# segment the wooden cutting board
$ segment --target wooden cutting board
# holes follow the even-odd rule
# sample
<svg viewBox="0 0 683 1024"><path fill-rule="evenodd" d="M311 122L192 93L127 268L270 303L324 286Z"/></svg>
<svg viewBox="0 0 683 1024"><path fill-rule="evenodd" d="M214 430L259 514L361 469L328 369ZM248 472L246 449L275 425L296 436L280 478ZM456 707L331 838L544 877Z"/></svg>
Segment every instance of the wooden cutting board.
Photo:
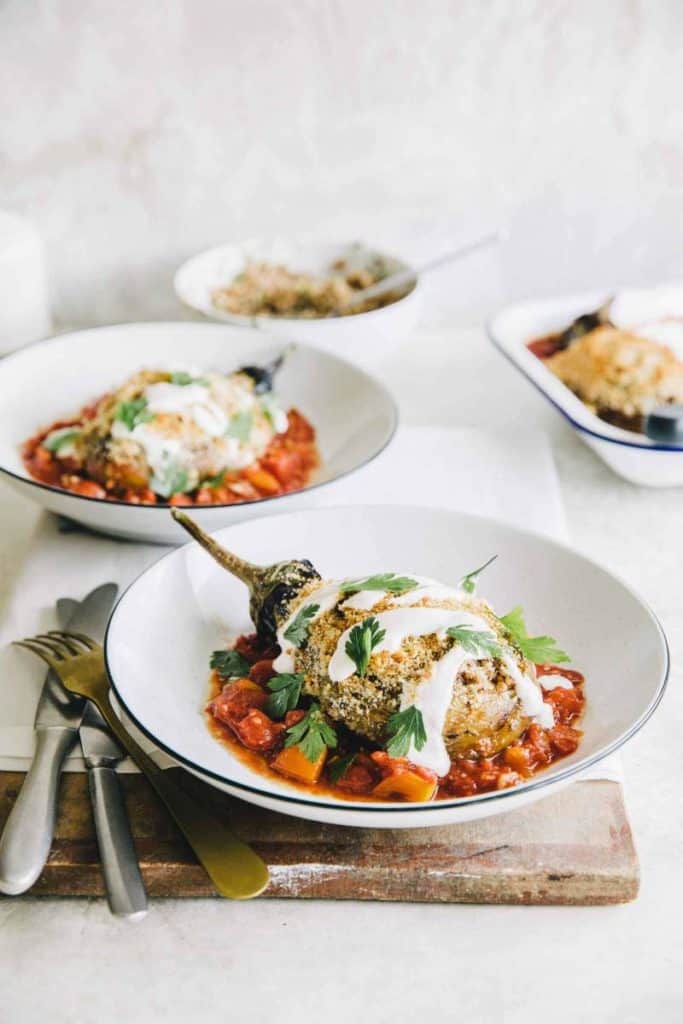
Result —
<svg viewBox="0 0 683 1024"><path fill-rule="evenodd" d="M225 795L180 770L173 770L179 782L199 799L210 803L266 859L272 875L265 897L527 904L612 904L635 900L639 886L638 861L619 783L607 781L580 782L523 809L464 825L412 830L364 830L316 824L257 808ZM206 897L214 894L210 882L144 778L137 775L122 775L122 781L145 884L151 897ZM64 775L55 840L46 868L30 895L42 896L102 896L103 887L84 773ZM0 772L0 828L4 823L24 777L21 772Z"/></svg>

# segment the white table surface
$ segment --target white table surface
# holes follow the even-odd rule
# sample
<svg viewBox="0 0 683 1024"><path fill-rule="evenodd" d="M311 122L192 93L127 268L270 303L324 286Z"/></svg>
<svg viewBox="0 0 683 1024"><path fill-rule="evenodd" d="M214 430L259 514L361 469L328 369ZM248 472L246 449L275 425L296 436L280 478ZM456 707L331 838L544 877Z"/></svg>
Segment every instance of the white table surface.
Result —
<svg viewBox="0 0 683 1024"><path fill-rule="evenodd" d="M477 1024L596 1021L602 1024L633 1024L652 1019L661 1024L683 1020L683 815L676 777L681 761L678 746L683 720L679 651L682 647L683 490L640 490L612 475L490 348L479 328L418 333L404 345L385 377L400 402L404 422L419 424L488 424L510 429L535 424L552 435L572 542L636 586L660 616L671 643L674 666L668 692L655 717L624 750L628 802L642 865L642 889L637 903L614 908L547 908L273 901L233 904L220 901L154 901L145 920L131 926L111 918L103 900L0 900L0 975L3 979L0 1020L65 1024L189 1020L277 1021L353 1021L361 1016L376 1024L404 1022L418 1012L420 1021L460 1020ZM33 508L3 488L0 539L0 586L5 597L28 541L35 514Z"/></svg>

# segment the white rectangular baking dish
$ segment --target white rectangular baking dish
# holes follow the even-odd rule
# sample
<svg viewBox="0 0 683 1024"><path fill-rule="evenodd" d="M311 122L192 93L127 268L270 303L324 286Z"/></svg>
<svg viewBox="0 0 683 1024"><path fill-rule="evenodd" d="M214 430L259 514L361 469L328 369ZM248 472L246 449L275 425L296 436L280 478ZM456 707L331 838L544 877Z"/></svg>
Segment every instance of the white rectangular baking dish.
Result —
<svg viewBox="0 0 683 1024"><path fill-rule="evenodd" d="M601 291L513 304L499 311L487 324L488 335L495 346L543 395L575 430L584 442L596 452L616 474L636 484L653 487L683 486L683 448L659 444L642 435L606 423L589 410L562 382L546 369L542 361L527 349L528 341L564 329L579 315L596 310L609 298L609 292Z"/></svg>

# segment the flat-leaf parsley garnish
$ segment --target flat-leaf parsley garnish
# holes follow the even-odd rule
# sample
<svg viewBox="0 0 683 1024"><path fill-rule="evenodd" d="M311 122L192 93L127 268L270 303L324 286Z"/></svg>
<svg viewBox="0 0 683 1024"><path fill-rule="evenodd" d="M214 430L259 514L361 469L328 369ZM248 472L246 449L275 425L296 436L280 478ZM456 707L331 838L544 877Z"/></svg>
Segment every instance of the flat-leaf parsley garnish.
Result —
<svg viewBox="0 0 683 1024"><path fill-rule="evenodd" d="M447 636L453 639L466 651L476 656L486 654L492 657L500 657L502 653L501 647L493 633L488 631L479 631L465 624L460 624L448 628L446 632Z"/></svg>
<svg viewBox="0 0 683 1024"><path fill-rule="evenodd" d="M287 711L295 709L299 699L304 677L298 673L284 673L273 676L267 683L267 687L271 691L265 706L266 712L273 718L283 718Z"/></svg>
<svg viewBox="0 0 683 1024"><path fill-rule="evenodd" d="M317 604L307 604L296 615L284 632L284 638L288 641L295 647L299 648L307 637L310 620L318 613L320 606Z"/></svg>
<svg viewBox="0 0 683 1024"><path fill-rule="evenodd" d="M41 446L53 453L57 453L64 447L71 444L78 439L80 435L80 431L73 428L67 427L51 432L43 441Z"/></svg>
<svg viewBox="0 0 683 1024"><path fill-rule="evenodd" d="M242 411L232 415L226 432L226 436L234 438L245 443L249 438L253 424L253 417L251 412L247 411Z"/></svg>
<svg viewBox="0 0 683 1024"><path fill-rule="evenodd" d="M400 595L415 589L418 585L418 581L405 576L399 576L394 573L384 573L370 576L362 579L347 581L341 584L340 591L345 594L355 594L363 590L378 591L384 591L396 595Z"/></svg>
<svg viewBox="0 0 683 1024"><path fill-rule="evenodd" d="M208 379L201 377L196 377L185 371L176 371L171 373L170 383L177 386L188 386L193 384L197 384L208 388L209 384Z"/></svg>
<svg viewBox="0 0 683 1024"><path fill-rule="evenodd" d="M395 713L389 718L387 725L387 731L390 737L386 747L387 753L392 757L405 757L410 749L411 745L418 751L423 748L427 740L423 717L421 712L416 706L412 705L403 710Z"/></svg>
<svg viewBox="0 0 683 1024"><path fill-rule="evenodd" d="M528 634L521 606L517 606L499 619L506 629L513 641L527 660L539 664L547 663L556 664L572 661L567 653L557 647L555 639L549 636L530 637Z"/></svg>
<svg viewBox="0 0 683 1024"><path fill-rule="evenodd" d="M331 762L327 768L327 776L332 783L337 784L356 760L356 753L350 753L343 756L335 757Z"/></svg>
<svg viewBox="0 0 683 1024"><path fill-rule="evenodd" d="M123 422L127 428L131 431L137 426L143 423L149 422L153 418L153 414L147 408L148 405L147 400L144 396L139 396L141 397L127 401L121 402L117 407L114 418L118 421Z"/></svg>
<svg viewBox="0 0 683 1024"><path fill-rule="evenodd" d="M337 745L337 735L325 719L317 703L313 703L305 715L299 722L287 729L287 735L285 741L285 747L298 746L304 756L312 763L317 761L326 748L334 749Z"/></svg>
<svg viewBox="0 0 683 1024"><path fill-rule="evenodd" d="M380 628L379 621L374 617L370 617L352 628L345 645L345 652L355 665L359 676L364 677L366 673L372 652L384 639L386 631Z"/></svg>
<svg viewBox="0 0 683 1024"><path fill-rule="evenodd" d="M498 556L494 555L482 565L476 569L468 573L461 579L460 584L462 590L469 594L473 594L476 589L478 577Z"/></svg>
<svg viewBox="0 0 683 1024"><path fill-rule="evenodd" d="M238 652L234 650L216 650L211 654L210 663L210 667L217 672L221 678L225 679L248 676L250 667L249 662Z"/></svg>

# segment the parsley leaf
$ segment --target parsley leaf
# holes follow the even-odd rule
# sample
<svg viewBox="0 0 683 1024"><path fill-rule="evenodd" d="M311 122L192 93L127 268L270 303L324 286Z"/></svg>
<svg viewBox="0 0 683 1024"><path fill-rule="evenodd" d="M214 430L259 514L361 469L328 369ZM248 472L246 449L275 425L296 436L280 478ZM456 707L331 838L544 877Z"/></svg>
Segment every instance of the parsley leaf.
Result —
<svg viewBox="0 0 683 1024"><path fill-rule="evenodd" d="M412 744L417 752L423 748L427 740L427 736L421 711L416 706L412 705L402 711L395 713L388 719L387 730L390 736L386 749L391 757L406 757Z"/></svg>
<svg viewBox="0 0 683 1024"><path fill-rule="evenodd" d="M357 673L360 677L365 676L373 649L379 645L384 638L386 631L380 628L378 620L374 617L369 617L359 624L353 627L346 642L345 651L348 656L356 665Z"/></svg>
<svg viewBox="0 0 683 1024"><path fill-rule="evenodd" d="M210 663L210 667L215 670L222 679L226 679L247 676L250 668L249 662L238 652L234 650L217 650L211 653Z"/></svg>
<svg viewBox="0 0 683 1024"><path fill-rule="evenodd" d="M153 414L147 409L147 400L144 396L120 403L117 408L115 414L114 419L124 423L131 432L139 424L148 422L153 418Z"/></svg>
<svg viewBox="0 0 683 1024"><path fill-rule="evenodd" d="M304 677L298 673L279 674L271 678L266 685L271 692L264 709L273 718L283 718L287 711L295 709L298 702Z"/></svg>
<svg viewBox="0 0 683 1024"><path fill-rule="evenodd" d="M216 488L223 485L225 476L225 470L211 477L202 480L200 486L210 488Z"/></svg>
<svg viewBox="0 0 683 1024"><path fill-rule="evenodd" d="M500 657L503 652L492 631L478 631L465 624L460 624L446 629L446 634L457 642L467 652L477 656L487 654L491 657Z"/></svg>
<svg viewBox="0 0 683 1024"><path fill-rule="evenodd" d="M80 430L69 427L65 427L51 432L42 442L42 446L52 453L58 453L62 447L69 445L80 437Z"/></svg>
<svg viewBox="0 0 683 1024"><path fill-rule="evenodd" d="M461 588L468 594L472 594L476 591L477 580L478 576L490 565L495 561L498 556L494 555L489 560L479 567L467 574L461 579L460 584Z"/></svg>
<svg viewBox="0 0 683 1024"><path fill-rule="evenodd" d="M380 591L385 591L392 594L399 595L414 589L418 586L418 581L407 577L398 576L394 573L385 573L371 576L358 580L347 581L341 584L340 589L342 593L351 595L363 590Z"/></svg>
<svg viewBox="0 0 683 1024"><path fill-rule="evenodd" d="M168 457L157 471L150 483L151 489L163 497L169 497L177 493L183 493L189 489L189 475L187 470L173 458Z"/></svg>
<svg viewBox="0 0 683 1024"><path fill-rule="evenodd" d="M310 604L305 606L300 610L284 632L284 637L294 646L299 648L307 637L310 621L319 610L319 604Z"/></svg>
<svg viewBox="0 0 683 1024"><path fill-rule="evenodd" d="M297 745L305 757L312 763L316 762L326 748L334 749L337 745L337 735L325 719L317 703L312 703L304 718L287 730L287 737L285 741L285 747Z"/></svg>
<svg viewBox="0 0 683 1024"><path fill-rule="evenodd" d="M249 438L253 424L253 417L251 412L247 411L243 411L237 413L232 416L226 432L226 436L235 438L245 443Z"/></svg>
<svg viewBox="0 0 683 1024"><path fill-rule="evenodd" d="M549 636L530 637L528 634L521 606L517 606L499 619L508 632L513 641L526 659L532 662L541 664L546 663L556 664L572 661L567 653L557 647L555 639Z"/></svg>
<svg viewBox="0 0 683 1024"><path fill-rule="evenodd" d="M187 386L193 384L198 384L207 387L210 385L206 378L192 376L191 374L185 371L176 371L171 373L170 383L179 386Z"/></svg>
<svg viewBox="0 0 683 1024"><path fill-rule="evenodd" d="M330 781L336 785L352 765L356 758L356 753L351 753L346 755L334 758L327 768L327 775Z"/></svg>

